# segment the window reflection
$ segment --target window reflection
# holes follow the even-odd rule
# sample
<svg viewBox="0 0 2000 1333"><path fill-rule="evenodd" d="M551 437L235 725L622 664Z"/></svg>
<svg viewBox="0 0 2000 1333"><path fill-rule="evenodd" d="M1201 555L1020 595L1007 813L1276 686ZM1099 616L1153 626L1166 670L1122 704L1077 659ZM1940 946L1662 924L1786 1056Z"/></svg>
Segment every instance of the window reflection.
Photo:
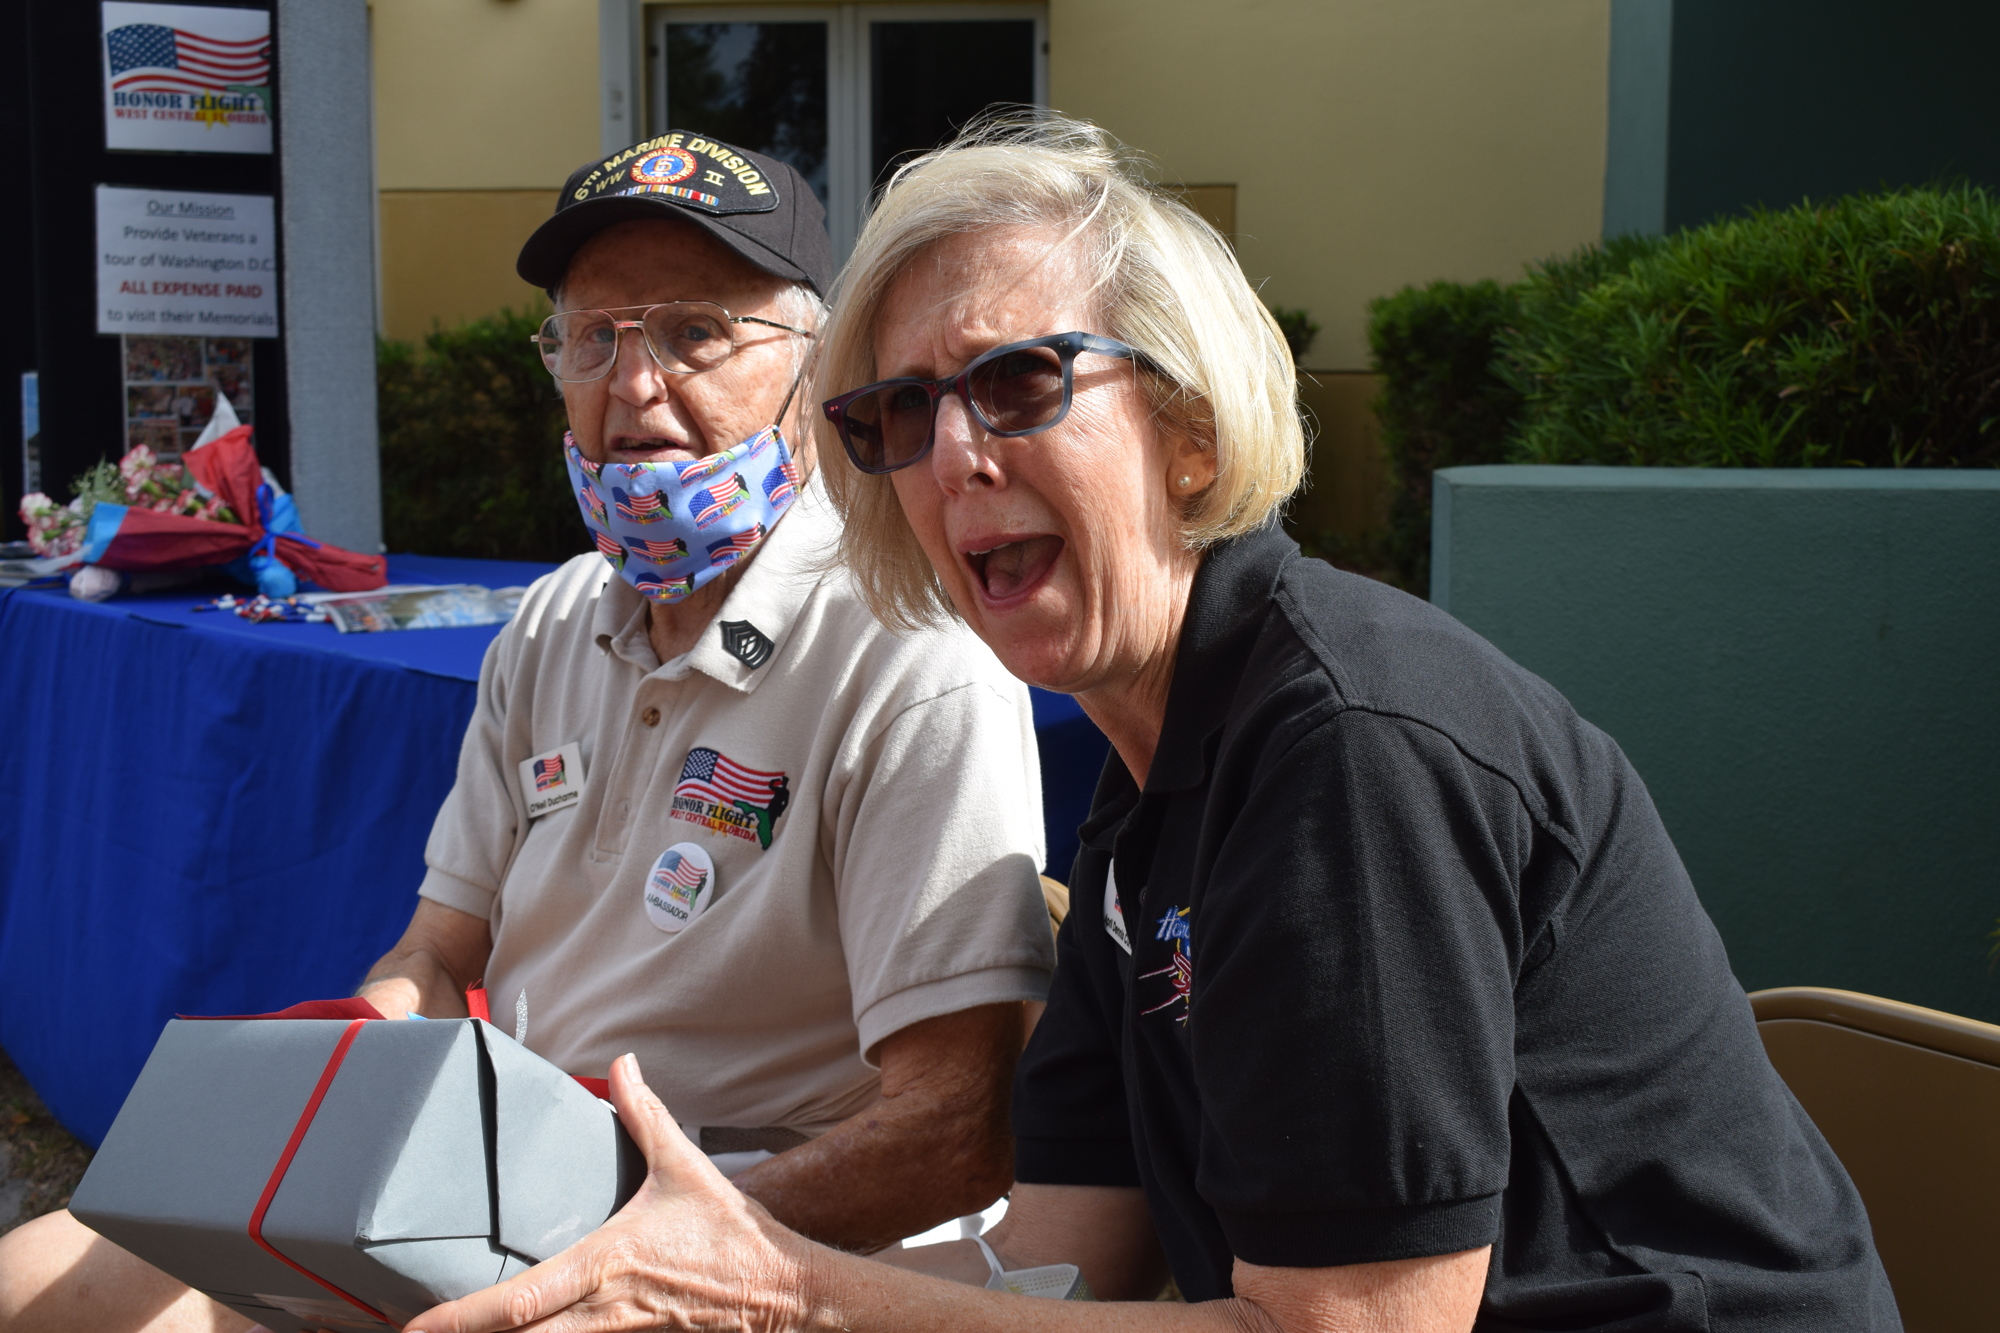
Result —
<svg viewBox="0 0 2000 1333"><path fill-rule="evenodd" d="M871 180L878 189L901 162L948 141L964 124L993 103L1028 104L1034 101L1034 22L1025 20L973 21L878 21L870 24Z"/></svg>
<svg viewBox="0 0 2000 1333"><path fill-rule="evenodd" d="M824 203L827 197L827 24L817 22L668 23L665 56L667 127L696 130L787 162L802 174Z"/></svg>

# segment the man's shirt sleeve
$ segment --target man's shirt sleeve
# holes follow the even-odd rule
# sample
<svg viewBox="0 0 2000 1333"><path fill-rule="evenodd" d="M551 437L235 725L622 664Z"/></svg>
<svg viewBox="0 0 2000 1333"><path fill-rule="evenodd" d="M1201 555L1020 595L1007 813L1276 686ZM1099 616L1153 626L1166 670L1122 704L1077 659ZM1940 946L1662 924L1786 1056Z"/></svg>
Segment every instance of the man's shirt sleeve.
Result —
<svg viewBox="0 0 2000 1333"><path fill-rule="evenodd" d="M975 681L902 709L867 739L829 791L820 827L835 878L839 926L864 1058L886 1036L922 1020L987 1004L1041 999L1046 993L1054 955L1039 880L1042 851L1039 770L1024 689Z"/></svg>
<svg viewBox="0 0 2000 1333"><path fill-rule="evenodd" d="M478 680L475 707L463 739L455 781L434 822L425 853L427 874L418 891L422 897L475 916L489 918L508 864L514 852L519 819L515 776L506 766L506 684L503 667L511 637L511 625L488 646Z"/></svg>

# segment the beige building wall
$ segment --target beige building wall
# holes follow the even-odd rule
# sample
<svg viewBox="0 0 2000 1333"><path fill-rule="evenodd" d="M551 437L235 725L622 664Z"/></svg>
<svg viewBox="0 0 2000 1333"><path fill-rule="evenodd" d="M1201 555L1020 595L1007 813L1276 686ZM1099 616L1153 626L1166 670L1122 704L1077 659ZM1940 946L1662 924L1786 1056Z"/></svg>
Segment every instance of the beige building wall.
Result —
<svg viewBox="0 0 2000 1333"><path fill-rule="evenodd" d="M522 240L552 208L555 194L568 173L599 150L597 0L371 0L382 273L382 324L390 337L414 339L434 326L541 303L540 293L515 277L512 263Z"/></svg>
<svg viewBox="0 0 2000 1333"><path fill-rule="evenodd" d="M1610 30L1606 0L1050 0L1050 101L1055 108L1096 121L1154 159L1164 181L1234 187L1231 233L1246 273L1271 305L1304 308L1323 328L1304 361L1301 396L1316 434L1311 479L1292 512L1305 523L1355 539L1386 524L1389 495L1366 342L1368 301L1415 282L1515 277L1524 263L1586 244L1601 233Z"/></svg>
<svg viewBox="0 0 2000 1333"><path fill-rule="evenodd" d="M1320 429L1315 487L1299 512L1348 533L1377 524L1385 502L1366 345L1366 304L1411 282L1515 276L1524 263L1587 243L1601 230L1610 0L1049 0L1051 105L1101 123L1156 162L1162 181L1190 185L1190 202L1232 234L1246 272L1271 304L1304 308L1324 327L1304 363L1315 372L1305 394ZM598 0L373 0L384 329L397 338L541 298L512 274L513 256L570 170L599 150Z"/></svg>
<svg viewBox="0 0 2000 1333"><path fill-rule="evenodd" d="M1317 369L1365 369L1367 301L1405 285L1439 279L1512 278L1525 262L1594 241L1601 225L1609 30L1609 0L1113 0L1051 0L1050 85L1053 106L1098 122L1152 157L1166 180L1236 184L1235 241L1246 271L1272 304L1306 308L1324 326L1308 362Z"/></svg>
<svg viewBox="0 0 2000 1333"><path fill-rule="evenodd" d="M1326 370L1364 369L1366 301L1413 281L1513 276L1525 262L1593 240L1601 223L1609 0L1143 0L1050 0L1051 104L1097 121L1152 157L1168 181L1235 185L1235 235L1245 269L1273 303L1307 308L1324 327L1308 363ZM598 145L598 0L373 0L379 186L384 195L385 319L393 332L410 333L532 295L492 258L506 247L479 234L517 228Z"/></svg>

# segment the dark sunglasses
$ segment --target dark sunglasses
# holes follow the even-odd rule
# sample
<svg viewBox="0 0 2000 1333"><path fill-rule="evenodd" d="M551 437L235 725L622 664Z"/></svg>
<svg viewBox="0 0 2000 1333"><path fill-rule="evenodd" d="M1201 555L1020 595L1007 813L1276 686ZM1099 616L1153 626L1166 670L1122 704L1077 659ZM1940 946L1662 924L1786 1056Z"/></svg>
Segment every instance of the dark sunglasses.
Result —
<svg viewBox="0 0 2000 1333"><path fill-rule="evenodd" d="M933 448L938 402L948 393L958 394L987 433L1010 438L1034 434L1060 424L1072 406L1074 358L1084 352L1132 360L1138 366L1154 368L1146 354L1120 341L1084 332L1069 332L1003 345L978 356L955 375L935 380L907 377L873 383L826 401L822 411L839 433L848 456L862 472L881 475L909 466L926 457Z"/></svg>

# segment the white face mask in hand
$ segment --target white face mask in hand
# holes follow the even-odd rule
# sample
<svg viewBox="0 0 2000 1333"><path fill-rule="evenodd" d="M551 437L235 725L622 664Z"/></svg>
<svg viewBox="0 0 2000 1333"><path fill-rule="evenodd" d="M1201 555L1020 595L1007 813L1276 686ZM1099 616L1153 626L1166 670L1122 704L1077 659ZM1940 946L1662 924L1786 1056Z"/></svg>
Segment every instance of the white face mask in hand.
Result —
<svg viewBox="0 0 2000 1333"><path fill-rule="evenodd" d="M755 549L797 498L802 473L774 424L727 450L702 459L678 462L597 464L586 459L569 434L564 437L565 460L582 515L599 548L624 579L649 599L666 604L684 599Z"/></svg>

